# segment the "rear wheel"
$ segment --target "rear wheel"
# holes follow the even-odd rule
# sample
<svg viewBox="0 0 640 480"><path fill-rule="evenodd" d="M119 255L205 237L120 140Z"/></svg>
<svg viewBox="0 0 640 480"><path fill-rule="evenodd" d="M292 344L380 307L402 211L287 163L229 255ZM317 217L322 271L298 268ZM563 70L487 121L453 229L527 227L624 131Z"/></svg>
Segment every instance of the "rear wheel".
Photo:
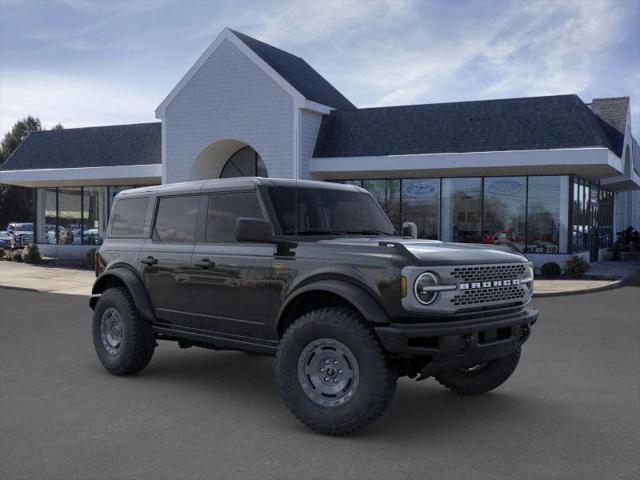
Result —
<svg viewBox="0 0 640 480"><path fill-rule="evenodd" d="M371 424L387 407L396 389L397 373L386 357L376 337L357 312L347 308L324 308L307 313L298 319L285 333L276 357L276 375L282 397L293 414L304 424L316 432L332 435L343 435L353 433Z"/></svg>
<svg viewBox="0 0 640 480"><path fill-rule="evenodd" d="M145 368L151 359L155 348L155 339L149 323L140 317L129 292L125 287L107 289L101 296L95 308L93 319L92 328L94 347L103 366L111 373L117 375L127 375L135 373Z"/></svg>
<svg viewBox="0 0 640 480"><path fill-rule="evenodd" d="M484 363L468 367L442 372L434 376L439 383L450 390L463 395L476 395L488 392L500 386L512 375L516 368L520 359L521 351L520 346L513 353Z"/></svg>

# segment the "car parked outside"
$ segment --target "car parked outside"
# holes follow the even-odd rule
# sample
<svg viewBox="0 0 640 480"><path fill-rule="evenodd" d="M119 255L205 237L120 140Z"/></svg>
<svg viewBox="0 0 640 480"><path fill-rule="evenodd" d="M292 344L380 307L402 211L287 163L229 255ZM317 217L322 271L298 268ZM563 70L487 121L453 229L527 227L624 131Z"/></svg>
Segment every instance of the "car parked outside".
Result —
<svg viewBox="0 0 640 480"><path fill-rule="evenodd" d="M8 224L6 231L9 236L10 242L10 248L14 249L17 248L21 248L33 242L34 240L33 227L33 223L17 222L12 222Z"/></svg>

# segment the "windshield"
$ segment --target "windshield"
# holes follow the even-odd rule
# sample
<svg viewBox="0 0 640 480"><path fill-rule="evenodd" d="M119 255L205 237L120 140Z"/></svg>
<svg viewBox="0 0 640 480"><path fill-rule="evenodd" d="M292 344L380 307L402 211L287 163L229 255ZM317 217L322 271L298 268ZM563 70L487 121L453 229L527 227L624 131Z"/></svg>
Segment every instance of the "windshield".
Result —
<svg viewBox="0 0 640 480"><path fill-rule="evenodd" d="M32 231L33 227L33 224L29 223L24 223L26 224L16 224L13 226L13 230L16 231Z"/></svg>
<svg viewBox="0 0 640 480"><path fill-rule="evenodd" d="M268 192L283 234L290 235L395 235L394 228L382 210L372 197L368 193L325 188L270 187Z"/></svg>

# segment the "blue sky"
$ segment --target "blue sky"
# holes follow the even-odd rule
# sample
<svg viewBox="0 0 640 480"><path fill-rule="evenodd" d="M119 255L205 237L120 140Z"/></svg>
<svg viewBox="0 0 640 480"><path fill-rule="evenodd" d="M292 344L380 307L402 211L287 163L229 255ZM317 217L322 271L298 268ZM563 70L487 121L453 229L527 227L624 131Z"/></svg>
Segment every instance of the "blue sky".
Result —
<svg viewBox="0 0 640 480"><path fill-rule="evenodd" d="M256 2L175 0L88 1L0 0L0 132L6 131L14 121L30 113L39 116L47 128L58 122L70 127L154 121L154 110L225 25L301 56L359 107L575 93L588 103L593 97L632 96L632 125L637 138L640 131L640 0L512 2L496 1L261 1Z"/></svg>

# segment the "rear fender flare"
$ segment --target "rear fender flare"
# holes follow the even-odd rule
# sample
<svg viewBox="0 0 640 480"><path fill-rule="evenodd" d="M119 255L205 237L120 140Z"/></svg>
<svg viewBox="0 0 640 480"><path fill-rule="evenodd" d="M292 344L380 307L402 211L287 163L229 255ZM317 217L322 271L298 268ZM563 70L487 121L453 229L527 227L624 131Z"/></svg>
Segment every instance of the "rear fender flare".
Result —
<svg viewBox="0 0 640 480"><path fill-rule="evenodd" d="M116 266L103 272L95 281L92 290L92 296L90 302L90 307L94 310L100 294L105 291L110 279L116 278L122 282L128 289L138 311L143 318L149 321L155 321L154 310L144 283L137 273L127 267L121 266Z"/></svg>

